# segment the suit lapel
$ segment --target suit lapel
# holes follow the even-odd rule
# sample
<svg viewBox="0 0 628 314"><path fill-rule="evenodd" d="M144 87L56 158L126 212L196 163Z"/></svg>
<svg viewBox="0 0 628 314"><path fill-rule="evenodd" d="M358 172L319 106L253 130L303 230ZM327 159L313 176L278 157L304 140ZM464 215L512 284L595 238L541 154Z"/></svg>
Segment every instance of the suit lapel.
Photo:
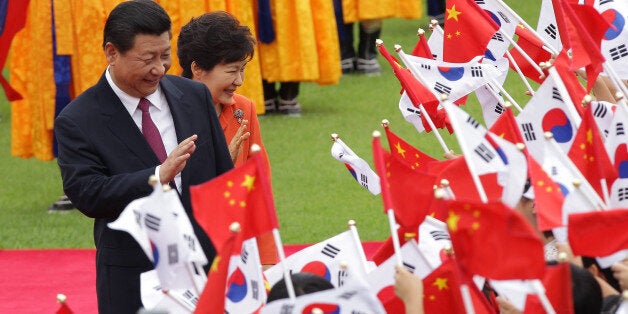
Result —
<svg viewBox="0 0 628 314"><path fill-rule="evenodd" d="M97 85L97 98L99 103L98 107L100 108L104 121L112 135L125 145L129 151L133 154L148 167L154 166L159 164L159 160L148 144L137 126L120 100L109 85L104 74L103 74Z"/></svg>

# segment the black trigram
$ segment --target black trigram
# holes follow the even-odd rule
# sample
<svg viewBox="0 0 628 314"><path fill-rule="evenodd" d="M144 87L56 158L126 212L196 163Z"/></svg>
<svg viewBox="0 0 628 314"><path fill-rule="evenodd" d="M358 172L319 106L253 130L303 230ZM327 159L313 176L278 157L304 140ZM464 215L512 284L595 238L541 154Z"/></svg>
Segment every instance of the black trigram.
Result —
<svg viewBox="0 0 628 314"><path fill-rule="evenodd" d="M561 95L559 91L556 87L553 87L552 90L552 98L554 99L562 102L563 101Z"/></svg>
<svg viewBox="0 0 628 314"><path fill-rule="evenodd" d="M280 313L281 314L292 314L295 306L294 304L284 304L281 306Z"/></svg>
<svg viewBox="0 0 628 314"><path fill-rule="evenodd" d="M437 54L432 54L434 60L435 60L439 57L438 56Z"/></svg>
<svg viewBox="0 0 628 314"><path fill-rule="evenodd" d="M521 128L523 132L522 132L524 137L526 141L535 141L536 139L533 123L524 123L522 125L521 123Z"/></svg>
<svg viewBox="0 0 628 314"><path fill-rule="evenodd" d="M558 168L556 166L552 166L550 170L550 174L552 177L556 177L558 174Z"/></svg>
<svg viewBox="0 0 628 314"><path fill-rule="evenodd" d="M184 298L190 302L195 305L198 303L198 297L188 289L186 289L184 293L182 295Z"/></svg>
<svg viewBox="0 0 628 314"><path fill-rule="evenodd" d="M439 240L450 240L450 237L448 233L444 231L440 230L433 230L429 232L431 233L430 234L434 240L438 241Z"/></svg>
<svg viewBox="0 0 628 314"><path fill-rule="evenodd" d="M474 77L483 77L483 72L481 67L479 66L472 66L471 69L471 76Z"/></svg>
<svg viewBox="0 0 628 314"><path fill-rule="evenodd" d="M141 226L141 212L137 210L133 210L134 215L136 224Z"/></svg>
<svg viewBox="0 0 628 314"><path fill-rule="evenodd" d="M488 149L484 143L480 143L474 150L475 153L486 162L490 164L491 160L496 156L493 152Z"/></svg>
<svg viewBox="0 0 628 314"><path fill-rule="evenodd" d="M467 117L466 123L470 124L474 129L476 129L480 126L479 122L478 122L470 116Z"/></svg>
<svg viewBox="0 0 628 314"><path fill-rule="evenodd" d="M628 199L628 189L624 187L619 187L617 191L618 200L620 201L624 201L624 200Z"/></svg>
<svg viewBox="0 0 628 314"><path fill-rule="evenodd" d="M421 115L421 113L419 109L416 109L408 107L407 106L406 111L407 111L417 115L420 117Z"/></svg>
<svg viewBox="0 0 628 314"><path fill-rule="evenodd" d="M347 291L338 296L339 298L347 300L351 299L352 297L358 293L358 292L354 290L352 291Z"/></svg>
<svg viewBox="0 0 628 314"><path fill-rule="evenodd" d="M175 243L167 246L168 256L168 261L169 265L177 264L179 260L178 257L178 247L176 243Z"/></svg>
<svg viewBox="0 0 628 314"><path fill-rule="evenodd" d="M475 3L479 5L481 5L485 4L485 1L483 0L475 0Z"/></svg>
<svg viewBox="0 0 628 314"><path fill-rule="evenodd" d="M511 23L511 22L506 14L505 14L501 11L499 11L497 12L500 17L501 17L503 21L507 23Z"/></svg>
<svg viewBox="0 0 628 314"><path fill-rule="evenodd" d="M241 252L241 260L243 264L247 264L248 258L248 251L247 251L245 246L243 246Z"/></svg>
<svg viewBox="0 0 628 314"><path fill-rule="evenodd" d="M259 282L256 280L251 280L252 295L254 299L259 300Z"/></svg>
<svg viewBox="0 0 628 314"><path fill-rule="evenodd" d="M432 69L431 68L431 65L422 63L420 64L421 68L428 70Z"/></svg>
<svg viewBox="0 0 628 314"><path fill-rule="evenodd" d="M505 110L502 104L498 102L497 102L494 109L494 112L500 115L505 111Z"/></svg>
<svg viewBox="0 0 628 314"><path fill-rule="evenodd" d="M403 262L403 266L409 271L412 273L414 273L416 269L417 268L413 265L405 262Z"/></svg>
<svg viewBox="0 0 628 314"><path fill-rule="evenodd" d="M340 249L328 243L328 244L324 245L326 246L322 249L321 253L329 257L334 258L335 258L340 251Z"/></svg>
<svg viewBox="0 0 628 314"><path fill-rule="evenodd" d="M606 106L602 103L598 102L593 112L593 116L601 118L605 117L608 112L608 110Z"/></svg>
<svg viewBox="0 0 628 314"><path fill-rule="evenodd" d="M191 251L195 251L196 250L195 239L194 237L187 234L184 234L183 236L184 242L186 242L188 247Z"/></svg>
<svg viewBox="0 0 628 314"><path fill-rule="evenodd" d="M557 37L557 27L553 24L549 24L544 30L552 39L556 39Z"/></svg>
<svg viewBox="0 0 628 314"><path fill-rule="evenodd" d="M360 177L360 184L366 188L368 189L368 176L366 174L362 174L361 172Z"/></svg>
<svg viewBox="0 0 628 314"><path fill-rule="evenodd" d="M339 270L337 275L338 277L338 287L342 287L343 286L345 282L345 277L346 279L349 275L349 273L345 270L341 270L343 269Z"/></svg>
<svg viewBox="0 0 628 314"><path fill-rule="evenodd" d="M150 229L155 231L159 231L160 225L160 220L162 220L158 217L147 213L145 216L144 222L146 227Z"/></svg>
<svg viewBox="0 0 628 314"><path fill-rule="evenodd" d="M609 51L611 58L615 61L621 58L628 56L628 50L625 44L622 44L614 48L611 48Z"/></svg>
<svg viewBox="0 0 628 314"><path fill-rule="evenodd" d="M497 32L492 36L492 40L495 40L500 42L504 42L504 39L501 33Z"/></svg>
<svg viewBox="0 0 628 314"><path fill-rule="evenodd" d="M625 129L623 125L623 122L617 122L615 126L615 132L616 136L621 136L625 135Z"/></svg>
<svg viewBox="0 0 628 314"><path fill-rule="evenodd" d="M609 3L614 2L614 0L600 0L599 3L599 5L603 5Z"/></svg>
<svg viewBox="0 0 628 314"><path fill-rule="evenodd" d="M449 87L439 82L436 82L434 89L435 90L441 94L445 94L449 95L451 91L451 87Z"/></svg>

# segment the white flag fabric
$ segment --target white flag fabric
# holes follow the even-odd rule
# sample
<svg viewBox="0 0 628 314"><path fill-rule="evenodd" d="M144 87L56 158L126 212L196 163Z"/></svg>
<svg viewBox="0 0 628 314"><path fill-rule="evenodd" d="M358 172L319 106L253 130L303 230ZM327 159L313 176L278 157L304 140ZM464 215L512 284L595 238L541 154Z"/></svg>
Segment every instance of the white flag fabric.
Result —
<svg viewBox="0 0 628 314"><path fill-rule="evenodd" d="M430 35L428 41L428 45L433 56L433 60L443 61L443 54L444 36L444 32L440 26L436 26L433 30Z"/></svg>
<svg viewBox="0 0 628 314"><path fill-rule="evenodd" d="M288 298L273 301L265 305L262 309L261 314L290 313L311 313L315 309L319 309L323 313L346 314L385 314L386 312L381 303L369 288L368 286L356 282L340 287L302 295L297 297L294 302Z"/></svg>
<svg viewBox="0 0 628 314"><path fill-rule="evenodd" d="M141 300L143 305L146 310L157 311L166 311L169 313L192 313L196 307L200 295L193 289L174 289L168 290L166 294L162 289L159 278L156 270L151 270L141 274L140 279ZM185 280L188 278L183 278L181 279Z"/></svg>
<svg viewBox="0 0 628 314"><path fill-rule="evenodd" d="M514 144L488 131L487 136L491 138L495 148L506 166L506 169L498 172L498 184L503 187L501 201L505 204L512 208L514 208L521 198L528 176L528 169L526 157Z"/></svg>
<svg viewBox="0 0 628 314"><path fill-rule="evenodd" d="M455 101L467 95L488 82L497 78L501 74L494 65L484 64L479 63L482 57L477 57L466 63L453 63L424 58L406 54L402 51L397 51L403 61L411 64L405 64L415 76L420 75L422 79L416 78L438 97L445 93L451 101ZM419 74L415 73L414 69L419 70Z"/></svg>
<svg viewBox="0 0 628 314"><path fill-rule="evenodd" d="M603 139L605 141L609 134L616 109L617 105L606 101L593 101L589 104L592 106L592 112Z"/></svg>
<svg viewBox="0 0 628 314"><path fill-rule="evenodd" d="M419 235L418 238L418 248L421 253L432 269L438 268L442 263L443 254L445 254L444 249L453 247L451 241L447 225L441 221L428 215L418 228Z"/></svg>
<svg viewBox="0 0 628 314"><path fill-rule="evenodd" d="M628 110L623 106L617 106L609 130L605 143L605 147L610 159L618 173L618 177L610 188L610 207L617 208L624 208L628 207L628 134L626 133L628 128Z"/></svg>
<svg viewBox="0 0 628 314"><path fill-rule="evenodd" d="M425 131L425 128L423 124L422 118L422 114L419 108L415 107L405 91L404 90L399 101L399 109L402 115L406 121L410 123L414 126L418 133Z"/></svg>
<svg viewBox="0 0 628 314"><path fill-rule="evenodd" d="M545 43L547 43L556 51L560 51L562 48L562 44L555 15L553 7L552 0L542 0L540 13L537 26L536 31L543 39Z"/></svg>
<svg viewBox="0 0 628 314"><path fill-rule="evenodd" d="M602 1L598 0L594 2L594 6L598 11L612 25L606 32L601 44L601 50L607 62L615 71L621 79L628 79L628 31L626 21L628 14L628 2L624 1Z"/></svg>
<svg viewBox="0 0 628 314"><path fill-rule="evenodd" d="M497 293L505 298L515 307L520 311L523 312L525 308L526 298L527 300L528 295L536 294L535 290L534 285L540 285L540 287L543 287L541 282L537 279L538 280L490 280L491 285Z"/></svg>
<svg viewBox="0 0 628 314"><path fill-rule="evenodd" d="M543 150L544 132L551 132L559 145L566 154L568 152L575 138L579 122L572 117L563 99L570 96L561 94L552 79L546 79L539 87L539 88L516 118L529 153L537 160L543 160L542 154Z"/></svg>
<svg viewBox="0 0 628 314"><path fill-rule="evenodd" d="M127 232L135 239L151 262L153 262L153 256L150 242L144 224L144 212L142 205L148 197L144 197L134 200L128 204L115 221L108 223L108 228Z"/></svg>
<svg viewBox="0 0 628 314"><path fill-rule="evenodd" d="M260 308L266 301L266 293L259 252L255 238L245 240L242 244L241 254L231 256L229 266L229 273L227 279L227 283L225 303L225 313L252 313Z"/></svg>
<svg viewBox="0 0 628 314"><path fill-rule="evenodd" d="M309 272L322 277L331 282L335 287L339 287L342 283L346 282L347 273L343 269L342 264L345 262L352 267L352 273L356 276L366 277L366 269L362 266L366 264L357 246L362 244L356 242L350 230L348 230L328 239L312 245L290 255L283 261L266 270L264 274L271 286L280 281L283 277L282 262L292 272Z"/></svg>
<svg viewBox="0 0 628 314"><path fill-rule="evenodd" d="M488 44L485 59L489 59L495 61L503 57L510 44L510 41L503 37L508 36L511 40L515 33L516 28L520 21L518 16L512 14L513 10L507 10L508 6L500 0L484 0L475 2L483 9L500 28L491 39Z"/></svg>
<svg viewBox="0 0 628 314"><path fill-rule="evenodd" d="M366 161L358 156L354 151L339 138L336 138L332 145L331 152L332 157L345 164L347 168L356 181L374 195L378 195L381 191L379 176L374 172Z"/></svg>

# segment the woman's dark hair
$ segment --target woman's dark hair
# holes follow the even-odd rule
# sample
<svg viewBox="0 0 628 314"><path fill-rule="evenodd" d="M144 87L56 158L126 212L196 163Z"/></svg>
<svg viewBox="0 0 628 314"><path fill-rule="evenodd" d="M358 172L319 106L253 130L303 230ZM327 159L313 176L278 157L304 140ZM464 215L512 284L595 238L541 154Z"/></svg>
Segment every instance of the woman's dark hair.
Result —
<svg viewBox="0 0 628 314"><path fill-rule="evenodd" d="M256 41L252 35L248 27L240 24L238 20L229 13L222 11L217 11L206 13L192 20L182 27L177 44L177 55L179 59L179 63L183 70L182 76L192 79L191 65L194 61L202 70L211 71L217 64L249 60L253 57Z"/></svg>
<svg viewBox="0 0 628 314"><path fill-rule="evenodd" d="M329 281L322 277L307 272L291 273L291 280L295 291L295 295L298 296L302 295L334 288L334 287ZM289 297L286 286L286 281L283 279L272 286L267 298L267 302L269 302Z"/></svg>
<svg viewBox="0 0 628 314"><path fill-rule="evenodd" d="M166 32L171 32L171 20L167 13L160 5L153 1L149 0L134 0L120 3L110 13L105 24L103 38L103 50L107 42L111 42L121 53L125 53L133 47L135 38L137 34L160 35Z"/></svg>

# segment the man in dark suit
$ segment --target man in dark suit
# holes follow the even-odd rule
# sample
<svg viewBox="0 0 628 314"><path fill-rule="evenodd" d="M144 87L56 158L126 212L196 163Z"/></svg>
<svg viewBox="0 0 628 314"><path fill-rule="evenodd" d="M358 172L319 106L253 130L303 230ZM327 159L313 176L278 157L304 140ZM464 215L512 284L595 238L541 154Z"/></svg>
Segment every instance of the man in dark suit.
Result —
<svg viewBox="0 0 628 314"><path fill-rule="evenodd" d="M140 295L140 274L154 267L138 244L128 233L111 229L106 224L113 221L132 200L149 195L153 188L148 183L149 176L156 175L161 183L175 186L210 264L216 254L213 246L192 215L189 187L209 180L233 167L224 136L219 124L210 93L205 85L183 78L166 74L171 64L171 21L165 10L153 1L139 0L121 3L112 10L105 24L103 46L109 66L96 85L87 90L70 103L55 120L55 132L59 146L58 161L61 171L65 193L82 213L94 219L94 236L97 252L96 258L98 307L100 313L136 313L142 306ZM144 123L153 120L163 144L161 155L145 138L147 131L142 131ZM149 120L138 107L141 101L149 101Z"/></svg>

